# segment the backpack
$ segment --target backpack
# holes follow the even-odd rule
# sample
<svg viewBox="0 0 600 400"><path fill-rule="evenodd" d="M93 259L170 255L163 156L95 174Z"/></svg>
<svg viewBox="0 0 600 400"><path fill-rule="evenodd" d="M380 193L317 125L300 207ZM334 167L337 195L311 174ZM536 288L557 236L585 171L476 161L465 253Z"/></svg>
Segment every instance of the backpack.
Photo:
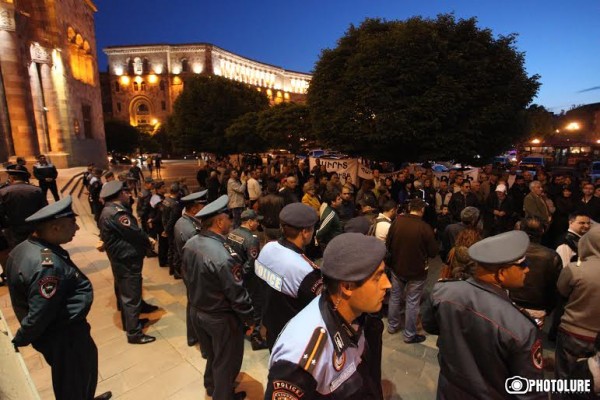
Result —
<svg viewBox="0 0 600 400"><path fill-rule="evenodd" d="M380 222L383 222L388 220L385 218L376 218L369 228L368 233L367 231L367 236L375 236L377 224Z"/></svg>

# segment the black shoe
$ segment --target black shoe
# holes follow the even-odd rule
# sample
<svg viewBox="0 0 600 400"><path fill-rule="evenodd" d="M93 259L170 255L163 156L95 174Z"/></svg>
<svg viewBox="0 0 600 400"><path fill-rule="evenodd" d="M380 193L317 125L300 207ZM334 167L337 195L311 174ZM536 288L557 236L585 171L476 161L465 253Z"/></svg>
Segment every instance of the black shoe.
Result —
<svg viewBox="0 0 600 400"><path fill-rule="evenodd" d="M188 338L187 343L188 346L191 347L196 346L194 345L198 344L198 340L194 338Z"/></svg>
<svg viewBox="0 0 600 400"><path fill-rule="evenodd" d="M254 351L266 349L268 348L268 345L266 341L260 337L256 336L253 336L250 341L251 343L252 350Z"/></svg>
<svg viewBox="0 0 600 400"><path fill-rule="evenodd" d="M406 340L405 338L404 343L411 344L420 343L426 340L426 336L416 334L413 338Z"/></svg>
<svg viewBox="0 0 600 400"><path fill-rule="evenodd" d="M177 280L181 280L182 278L182 277L179 273L175 272L173 275L174 279Z"/></svg>
<svg viewBox="0 0 600 400"><path fill-rule="evenodd" d="M143 314L150 313L151 313L158 310L159 308L158 306L149 304L150 303L143 302L141 308L140 313L145 313Z"/></svg>
<svg viewBox="0 0 600 400"><path fill-rule="evenodd" d="M244 391L239 391L241 392L234 393L234 400L242 400L246 398L246 392Z"/></svg>
<svg viewBox="0 0 600 400"><path fill-rule="evenodd" d="M156 339L155 337L143 334L141 335L130 338L128 338L128 343L133 344L145 344L150 343L155 341Z"/></svg>
<svg viewBox="0 0 600 400"><path fill-rule="evenodd" d="M108 391L98 396L94 397L94 400L108 400L112 398L112 392L110 391Z"/></svg>
<svg viewBox="0 0 600 400"><path fill-rule="evenodd" d="M148 253L147 251L146 257L151 258L158 257L158 254L157 253L153 251L149 251Z"/></svg>

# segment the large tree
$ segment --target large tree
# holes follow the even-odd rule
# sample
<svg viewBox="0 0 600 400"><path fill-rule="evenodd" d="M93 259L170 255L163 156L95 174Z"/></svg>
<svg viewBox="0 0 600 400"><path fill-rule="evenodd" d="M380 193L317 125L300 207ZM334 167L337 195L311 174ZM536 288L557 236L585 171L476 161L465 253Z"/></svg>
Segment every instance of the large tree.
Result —
<svg viewBox="0 0 600 400"><path fill-rule="evenodd" d="M526 131L529 136L525 138L543 138L551 136L554 134L557 117L543 106L535 104L533 104L526 109Z"/></svg>
<svg viewBox="0 0 600 400"><path fill-rule="evenodd" d="M141 132L136 128L130 125L129 123L114 119L107 119L104 124L107 149L112 152L127 154L135 151L139 144L141 139Z"/></svg>
<svg viewBox="0 0 600 400"><path fill-rule="evenodd" d="M292 103L281 103L259 113L258 120L257 133L273 148L283 148L295 153L299 151L303 142L307 140L312 139L313 135L307 106L302 104Z"/></svg>
<svg viewBox="0 0 600 400"><path fill-rule="evenodd" d="M229 144L228 147L237 153L257 153L262 152L268 149L268 144L262 137L257 134L258 117L259 113L255 112L249 112L234 120L230 126L226 130L226 138Z"/></svg>
<svg viewBox="0 0 600 400"><path fill-rule="evenodd" d="M501 152L525 134L524 111L539 89L538 75L528 76L524 68L524 54L515 48L515 35L495 37L490 30L478 28L476 18L456 20L453 15L440 15L435 20L416 17L403 21L385 21L378 19L367 19L359 27L351 26L334 49L325 49L316 65L308 94L308 101L314 129L320 141L328 146L348 153L365 155L375 159L395 161L438 159L453 159L470 163L478 155L485 158Z"/></svg>
<svg viewBox="0 0 600 400"><path fill-rule="evenodd" d="M183 90L175 102L168 129L180 151L198 150L223 154L229 151L225 137L225 130L235 119L249 112L255 112L268 108L268 100L266 96L255 89L243 83L233 81L217 76L198 76L185 81Z"/></svg>

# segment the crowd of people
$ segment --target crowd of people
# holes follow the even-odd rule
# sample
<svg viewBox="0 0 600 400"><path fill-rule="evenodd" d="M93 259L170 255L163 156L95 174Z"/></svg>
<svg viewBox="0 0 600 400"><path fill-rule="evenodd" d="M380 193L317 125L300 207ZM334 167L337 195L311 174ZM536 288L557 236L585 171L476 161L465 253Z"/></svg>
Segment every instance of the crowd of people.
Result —
<svg viewBox="0 0 600 400"><path fill-rule="evenodd" d="M250 340L253 350L268 349L271 353L265 399L336 398L382 398L381 365L384 318L389 336L401 333L405 344L425 342L427 332L438 335L440 374L437 390L440 398L510 398L506 381L515 376L534 380L543 378L542 335L556 342L555 377L590 379L592 392L570 395L593 399L600 390L599 346L600 312L593 306L600 297L600 189L597 182L544 171L498 171L487 165L475 174L454 170L443 176L423 167L407 167L388 174L373 164L372 178L351 182L322 166L278 158L265 165L238 165L227 160L205 162L196 173L199 190L191 194L183 178L169 184L145 174L137 165L116 177L90 165L84 177L91 211L101 231L99 249L106 252L115 278L115 294L129 344L150 344L156 339L143 331L148 320L139 316L158 309L142 299L142 270L144 257L158 257L158 264L187 287L187 345L198 345L207 362L203 380L207 393L215 399L244 399L246 393L233 391L242 364L244 336ZM73 234L48 240L49 233L66 220L74 222L69 199L45 207L43 203L26 212L35 213L8 263L8 281L22 327L15 346L31 343L46 356L48 350L42 346L51 317L33 332L24 330L40 307L24 305L23 285L39 286L38 305L57 296L63 299L92 290L88 284L64 286L59 276L79 271L75 264L54 262L54 254L65 256L59 245L71 241ZM41 248L40 272L24 283L14 277L32 244ZM439 255L444 266L431 294L423 294L432 259ZM90 366L84 396L56 398L94 398L89 382L98 373ZM92 300L85 298L76 320L83 323ZM522 398L538 398L543 394L532 392ZM87 341L83 352L95 352Z"/></svg>

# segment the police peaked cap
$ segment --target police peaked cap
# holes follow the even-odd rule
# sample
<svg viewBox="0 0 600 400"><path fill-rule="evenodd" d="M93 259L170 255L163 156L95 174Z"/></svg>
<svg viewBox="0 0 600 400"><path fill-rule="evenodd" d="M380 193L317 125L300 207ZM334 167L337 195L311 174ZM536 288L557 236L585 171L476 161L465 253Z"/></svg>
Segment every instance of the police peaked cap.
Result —
<svg viewBox="0 0 600 400"><path fill-rule="evenodd" d="M343 233L333 238L326 247L323 258L323 264L321 268L322 275L341 281L352 282L358 282L372 275L383 261L386 254L386 247L384 242L373 236L367 236L361 233Z"/></svg>
<svg viewBox="0 0 600 400"><path fill-rule="evenodd" d="M223 213L227 211L227 206L229 201L229 197L227 195L223 195L218 198L212 202L207 205L195 215L196 218L205 219Z"/></svg>
<svg viewBox="0 0 600 400"><path fill-rule="evenodd" d="M206 195L208 191L209 190L203 190L203 191L192 193L180 199L181 203L182 203L186 205L192 203L206 204L207 203L207 199Z"/></svg>
<svg viewBox="0 0 600 400"><path fill-rule="evenodd" d="M24 220L26 222L35 224L39 223L60 218L78 216L72 209L72 197L68 195L60 200L54 203L48 205L39 210Z"/></svg>
<svg viewBox="0 0 600 400"><path fill-rule="evenodd" d="M469 248L468 252L471 259L481 264L500 267L517 261L523 259L530 242L527 233L520 231L510 231L498 235L492 236L475 243Z"/></svg>
<svg viewBox="0 0 600 400"><path fill-rule="evenodd" d="M123 182L118 180L114 180L106 183L103 185L100 193L100 197L104 199L112 196L118 193L124 189L124 184Z"/></svg>

